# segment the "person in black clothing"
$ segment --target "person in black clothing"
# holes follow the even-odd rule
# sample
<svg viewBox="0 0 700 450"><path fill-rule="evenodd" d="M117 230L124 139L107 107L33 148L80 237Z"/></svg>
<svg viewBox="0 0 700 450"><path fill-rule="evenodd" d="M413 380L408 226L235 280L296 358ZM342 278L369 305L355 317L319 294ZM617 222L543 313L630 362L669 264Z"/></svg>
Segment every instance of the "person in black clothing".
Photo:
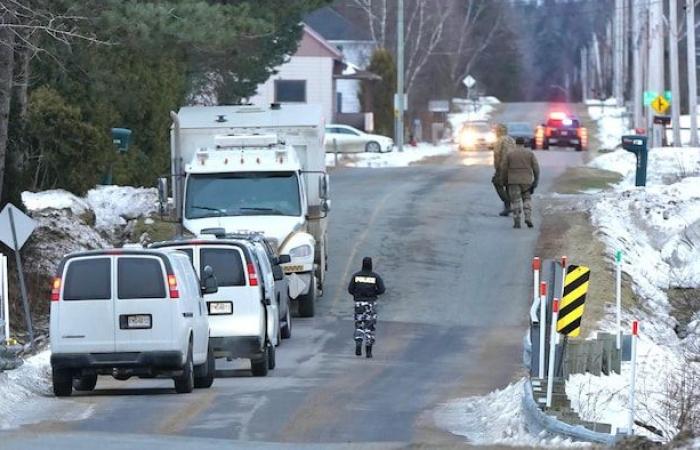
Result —
<svg viewBox="0 0 700 450"><path fill-rule="evenodd" d="M362 264L362 270L353 274L347 291L354 297L355 306L354 311L355 329L354 338L356 345L355 354L360 357L362 353L362 345L364 340L366 347L366 358L372 358L372 347L375 341L374 335L377 317L376 306L375 304L377 297L385 292L385 287L382 279L379 275L372 271L372 259L369 257L364 257Z"/></svg>

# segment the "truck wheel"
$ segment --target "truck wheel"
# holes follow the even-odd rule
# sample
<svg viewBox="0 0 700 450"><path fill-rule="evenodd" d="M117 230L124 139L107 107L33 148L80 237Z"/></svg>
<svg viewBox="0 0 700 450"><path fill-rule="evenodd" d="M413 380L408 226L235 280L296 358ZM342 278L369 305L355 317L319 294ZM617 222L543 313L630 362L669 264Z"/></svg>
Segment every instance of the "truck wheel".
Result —
<svg viewBox="0 0 700 450"><path fill-rule="evenodd" d="M310 317L314 317L315 313L316 287L316 279L313 275L310 285L309 293L298 297L299 308L299 315L306 318Z"/></svg>
<svg viewBox="0 0 700 450"><path fill-rule="evenodd" d="M52 378L53 390L54 394L58 397L67 397L71 395L73 390L72 377L72 372L68 369L58 369L52 367Z"/></svg>
<svg viewBox="0 0 700 450"><path fill-rule="evenodd" d="M268 354L269 348L267 344L266 344L262 355L255 359L251 359L251 371L253 376L258 377L262 377L267 376L269 367L269 358Z"/></svg>
<svg viewBox="0 0 700 450"><path fill-rule="evenodd" d="M189 393L193 391L194 387L194 370L192 356L192 349L190 344L187 359L183 368L181 375L174 378L175 389L177 393Z"/></svg>
<svg viewBox="0 0 700 450"><path fill-rule="evenodd" d="M268 369L270 370L274 370L276 366L276 351L274 346L270 344L268 344Z"/></svg>
<svg viewBox="0 0 700 450"><path fill-rule="evenodd" d="M95 388L97 380L97 374L95 373L93 374L83 375L78 378L73 380L72 384L74 389L77 391L91 391Z"/></svg>
<svg viewBox="0 0 700 450"><path fill-rule="evenodd" d="M203 373L202 376L196 377L194 379L194 388L210 388L213 383L215 375L215 359L212 348L209 345L208 349L206 362L201 366L204 366L200 369Z"/></svg>
<svg viewBox="0 0 700 450"><path fill-rule="evenodd" d="M289 305L288 304L285 322L281 328L281 332L280 334L282 338L283 339L287 339L291 338L292 332L292 324L291 313Z"/></svg>

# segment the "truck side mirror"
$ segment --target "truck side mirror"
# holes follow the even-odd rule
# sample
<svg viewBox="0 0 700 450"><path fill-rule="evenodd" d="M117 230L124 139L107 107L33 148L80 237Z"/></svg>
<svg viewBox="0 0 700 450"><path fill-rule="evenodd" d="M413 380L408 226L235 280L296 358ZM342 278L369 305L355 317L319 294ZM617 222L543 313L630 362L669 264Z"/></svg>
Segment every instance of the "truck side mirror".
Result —
<svg viewBox="0 0 700 450"><path fill-rule="evenodd" d="M283 254L285 255L280 255L278 258L278 264L287 264L291 262L291 256L287 254Z"/></svg>
<svg viewBox="0 0 700 450"><path fill-rule="evenodd" d="M319 179L319 194L320 198L325 199L327 199L329 195L329 177L327 174L323 174Z"/></svg>
<svg viewBox="0 0 700 450"><path fill-rule="evenodd" d="M218 282L214 274L214 271L212 267L207 265L204 268L202 272L201 289L202 294L212 294L218 292Z"/></svg>
<svg viewBox="0 0 700 450"><path fill-rule="evenodd" d="M168 191L168 177L160 177L157 184L159 201L161 209L162 210L164 209L164 205L167 205L168 201L169 192Z"/></svg>
<svg viewBox="0 0 700 450"><path fill-rule="evenodd" d="M326 214L330 212L331 208L331 200L325 199L323 201L322 199L321 208L323 213Z"/></svg>
<svg viewBox="0 0 700 450"><path fill-rule="evenodd" d="M280 281L284 279L284 273L282 269L279 265L275 265L272 269L273 269L273 277L275 281Z"/></svg>

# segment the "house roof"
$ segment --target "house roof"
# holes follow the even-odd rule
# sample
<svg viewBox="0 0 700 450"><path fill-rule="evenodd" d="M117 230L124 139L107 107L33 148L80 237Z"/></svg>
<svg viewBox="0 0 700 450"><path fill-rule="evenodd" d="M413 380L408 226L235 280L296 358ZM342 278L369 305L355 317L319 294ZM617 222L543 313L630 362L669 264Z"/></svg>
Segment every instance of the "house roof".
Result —
<svg viewBox="0 0 700 450"><path fill-rule="evenodd" d="M320 56L329 57L339 61L342 60L342 54L339 49L325 39L320 34L307 24L305 24L304 31L300 45L295 54L295 56Z"/></svg>
<svg viewBox="0 0 700 450"><path fill-rule="evenodd" d="M310 13L304 18L304 22L329 41L347 41L370 42L372 41L369 30L355 25L345 17L331 7L326 6Z"/></svg>

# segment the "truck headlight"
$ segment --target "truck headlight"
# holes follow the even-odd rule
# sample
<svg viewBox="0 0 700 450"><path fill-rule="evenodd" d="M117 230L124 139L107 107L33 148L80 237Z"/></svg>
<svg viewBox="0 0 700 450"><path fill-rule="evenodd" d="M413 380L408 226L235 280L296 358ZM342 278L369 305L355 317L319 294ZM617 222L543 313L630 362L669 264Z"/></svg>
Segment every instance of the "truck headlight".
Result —
<svg viewBox="0 0 700 450"><path fill-rule="evenodd" d="M313 252L313 248L309 245L306 244L292 248L289 252L289 255L293 258L303 258L311 256Z"/></svg>

